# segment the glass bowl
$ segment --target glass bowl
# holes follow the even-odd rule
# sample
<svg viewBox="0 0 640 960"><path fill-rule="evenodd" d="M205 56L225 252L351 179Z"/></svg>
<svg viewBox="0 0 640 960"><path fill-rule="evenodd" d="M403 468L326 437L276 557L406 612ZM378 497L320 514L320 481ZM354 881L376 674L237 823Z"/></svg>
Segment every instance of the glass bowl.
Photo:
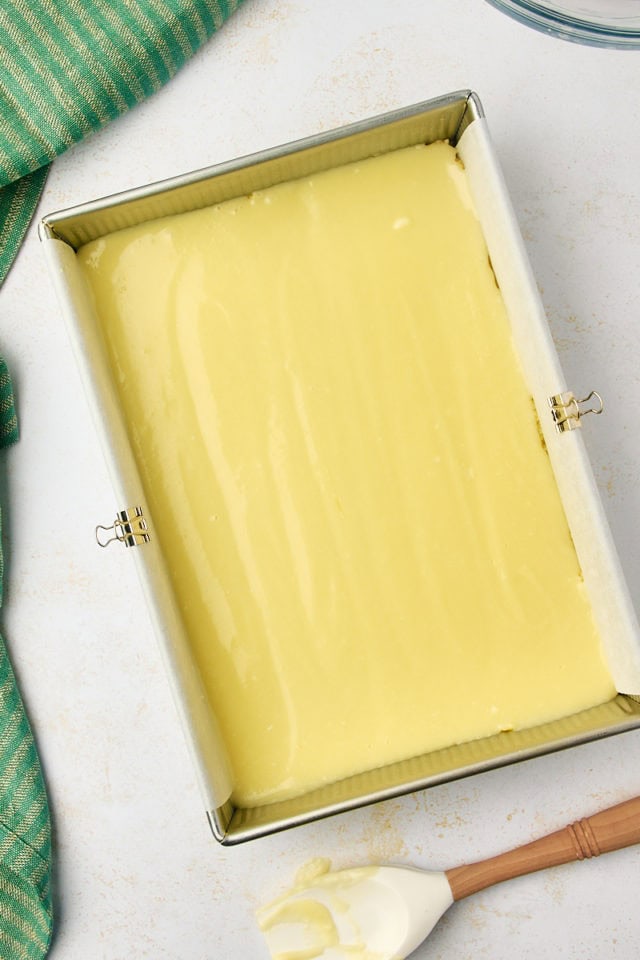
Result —
<svg viewBox="0 0 640 960"><path fill-rule="evenodd" d="M620 48L640 48L640 0L564 0L558 3L545 0L487 0L495 7L519 21L549 34L580 43Z"/></svg>

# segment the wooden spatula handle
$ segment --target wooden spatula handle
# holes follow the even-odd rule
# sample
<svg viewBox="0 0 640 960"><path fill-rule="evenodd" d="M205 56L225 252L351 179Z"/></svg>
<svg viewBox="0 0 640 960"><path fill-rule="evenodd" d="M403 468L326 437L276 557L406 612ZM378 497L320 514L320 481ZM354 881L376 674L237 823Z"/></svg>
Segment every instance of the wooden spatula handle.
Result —
<svg viewBox="0 0 640 960"><path fill-rule="evenodd" d="M593 857L640 842L640 797L636 797L604 810L592 816L580 820L542 838L492 858L454 868L445 872L452 890L454 900L459 900L485 888L508 879L572 861Z"/></svg>

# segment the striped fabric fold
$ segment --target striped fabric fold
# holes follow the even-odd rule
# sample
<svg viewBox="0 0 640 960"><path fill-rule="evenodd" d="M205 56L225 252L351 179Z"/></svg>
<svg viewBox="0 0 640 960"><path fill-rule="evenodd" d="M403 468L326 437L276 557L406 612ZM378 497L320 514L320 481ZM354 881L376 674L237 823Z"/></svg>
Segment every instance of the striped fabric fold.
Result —
<svg viewBox="0 0 640 960"><path fill-rule="evenodd" d="M0 287L5 278L22 241L37 207L50 166L46 165L0 189Z"/></svg>
<svg viewBox="0 0 640 960"><path fill-rule="evenodd" d="M65 149L158 90L225 21L242 0L4 0L0 4L0 285L6 276L33 215L46 175L44 168Z"/></svg>
<svg viewBox="0 0 640 960"><path fill-rule="evenodd" d="M37 753L4 643L0 637L0 956L5 960L40 960L46 955L51 938L52 920L49 885L50 881L51 837L48 805Z"/></svg>
<svg viewBox="0 0 640 960"><path fill-rule="evenodd" d="M47 953L51 937L52 917L50 894L51 840L49 809L39 759L4 641L0 638L0 960L41 960ZM0 447L6 447L18 438L18 429L10 377L5 362L0 358ZM2 600L3 555L0 549L0 604Z"/></svg>

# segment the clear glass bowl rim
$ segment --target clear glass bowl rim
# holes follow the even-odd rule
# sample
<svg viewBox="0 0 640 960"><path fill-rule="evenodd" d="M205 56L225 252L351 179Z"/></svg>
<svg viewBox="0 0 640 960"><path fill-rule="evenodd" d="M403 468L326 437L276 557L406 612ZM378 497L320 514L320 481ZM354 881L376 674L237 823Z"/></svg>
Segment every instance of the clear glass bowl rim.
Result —
<svg viewBox="0 0 640 960"><path fill-rule="evenodd" d="M635 48L640 49L640 0L638 0L638 17L608 15L604 13L599 16L578 16L563 9L563 4L541 4L531 0L487 0L491 5L509 15L520 22L561 38L594 45L628 49Z"/></svg>

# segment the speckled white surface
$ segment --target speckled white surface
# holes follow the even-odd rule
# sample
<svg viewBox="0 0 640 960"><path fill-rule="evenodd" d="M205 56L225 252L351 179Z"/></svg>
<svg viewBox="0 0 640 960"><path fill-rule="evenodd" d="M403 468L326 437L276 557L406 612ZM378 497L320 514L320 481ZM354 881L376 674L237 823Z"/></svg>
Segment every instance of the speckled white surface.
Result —
<svg viewBox="0 0 640 960"><path fill-rule="evenodd" d="M4 627L39 743L50 789L55 828L57 933L51 960L266 958L252 910L287 885L300 864L315 855L330 856L338 866L381 860L441 868L497 852L640 792L640 731L365 809L233 849L221 849L211 838L132 566L125 551L97 549L92 526L113 516L115 504L34 229L0 295L0 342L16 381L23 440L9 454L6 527L9 561ZM41 213L182 172L470 85L482 99L568 381L577 390L599 389L607 400L607 415L589 422L584 435L632 594L640 589L640 347L637 334L640 299L640 99L640 53L587 49L527 30L479 0L356 0L246 0L246 4L166 89L57 161L46 188ZM512 882L454 906L415 957L506 960L636 958L640 951L640 916L637 905L640 847Z"/></svg>

